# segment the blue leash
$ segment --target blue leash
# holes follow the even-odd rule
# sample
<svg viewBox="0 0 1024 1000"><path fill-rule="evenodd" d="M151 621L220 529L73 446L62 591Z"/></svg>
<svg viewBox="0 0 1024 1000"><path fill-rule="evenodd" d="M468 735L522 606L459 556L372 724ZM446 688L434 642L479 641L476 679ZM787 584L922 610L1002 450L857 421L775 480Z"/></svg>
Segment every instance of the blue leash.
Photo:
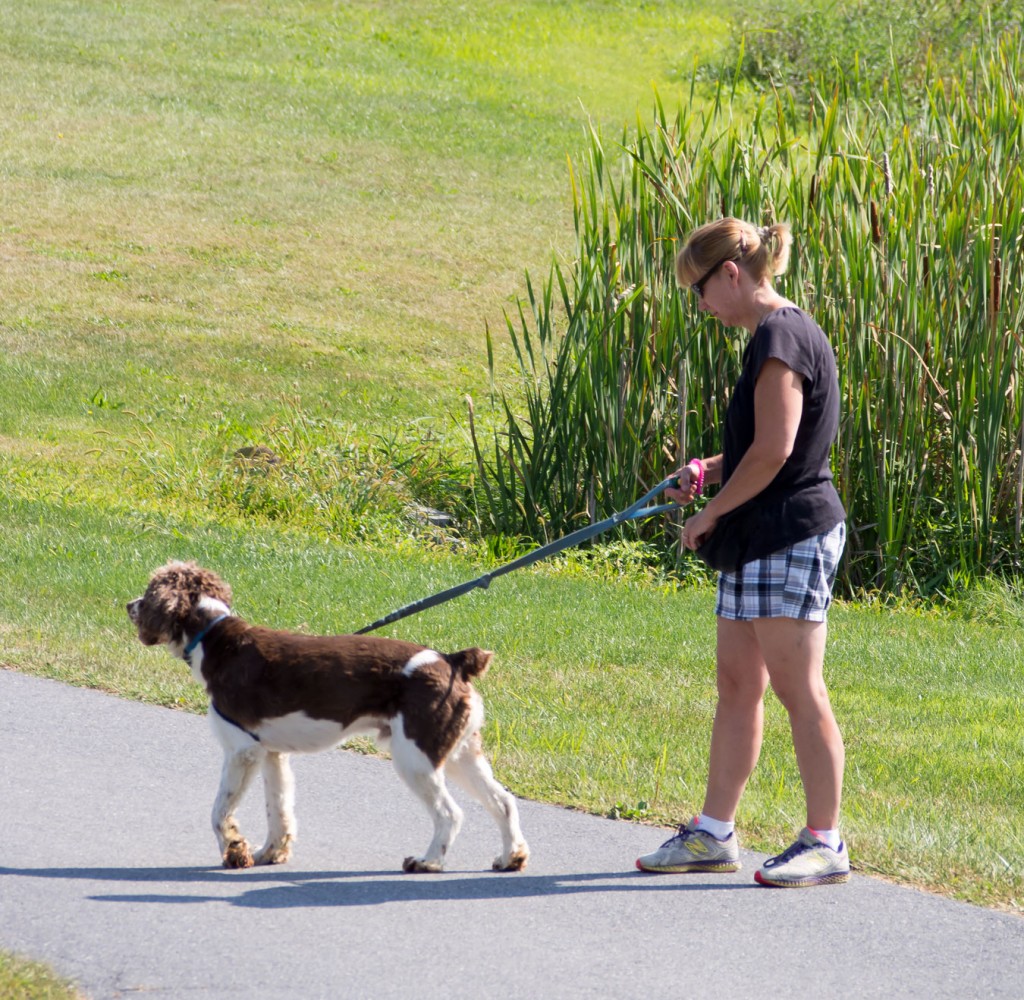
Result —
<svg viewBox="0 0 1024 1000"><path fill-rule="evenodd" d="M583 542L615 526L629 521L642 519L679 509L679 505L671 503L648 507L643 506L669 486L679 485L674 477L669 477L632 505L606 519L578 530L534 550L480 577L405 606L359 630L355 634L364 634L421 611L451 600L476 588L486 589L494 579L512 571L526 566Z"/></svg>

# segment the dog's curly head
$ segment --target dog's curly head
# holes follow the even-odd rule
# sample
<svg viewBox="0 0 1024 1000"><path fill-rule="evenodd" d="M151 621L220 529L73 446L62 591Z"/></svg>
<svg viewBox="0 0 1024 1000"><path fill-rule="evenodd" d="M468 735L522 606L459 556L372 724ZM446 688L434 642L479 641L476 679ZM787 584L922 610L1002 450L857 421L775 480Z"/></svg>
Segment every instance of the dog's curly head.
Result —
<svg viewBox="0 0 1024 1000"><path fill-rule="evenodd" d="M152 574L145 594L127 605L128 615L138 629L140 641L147 646L180 640L189 619L203 597L213 598L230 607L232 596L230 587L214 572L203 568L192 562L171 561Z"/></svg>

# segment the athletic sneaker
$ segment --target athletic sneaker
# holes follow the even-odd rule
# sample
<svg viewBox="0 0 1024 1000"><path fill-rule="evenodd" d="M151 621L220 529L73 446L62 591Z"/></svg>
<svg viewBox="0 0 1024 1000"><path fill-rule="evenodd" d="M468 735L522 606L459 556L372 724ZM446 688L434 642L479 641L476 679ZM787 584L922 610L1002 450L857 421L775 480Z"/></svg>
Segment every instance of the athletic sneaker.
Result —
<svg viewBox="0 0 1024 1000"><path fill-rule="evenodd" d="M706 831L697 829L697 818L680 828L675 835L663 843L658 850L637 859L636 865L641 871L668 873L703 872L719 873L736 871L741 867L736 836L732 833L724 840L719 840Z"/></svg>
<svg viewBox="0 0 1024 1000"><path fill-rule="evenodd" d="M778 887L806 887L847 882L850 877L850 867L848 853L844 842L836 851L820 840L807 828L803 828L797 841L778 856L768 859L754 875L755 881L765 886Z"/></svg>

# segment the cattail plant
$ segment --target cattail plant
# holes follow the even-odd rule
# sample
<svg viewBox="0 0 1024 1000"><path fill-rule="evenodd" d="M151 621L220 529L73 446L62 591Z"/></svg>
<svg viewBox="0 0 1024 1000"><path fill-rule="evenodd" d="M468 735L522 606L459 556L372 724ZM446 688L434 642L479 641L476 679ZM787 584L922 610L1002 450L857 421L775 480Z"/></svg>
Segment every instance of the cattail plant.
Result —
<svg viewBox="0 0 1024 1000"><path fill-rule="evenodd" d="M870 101L854 95L840 74L832 93L815 93L808 108L781 92L764 96L742 117L722 85L703 107L692 100L671 118L657 100L652 121L610 145L595 129L570 175L577 246L572 264L555 264L540 291L528 280L526 298L506 321L521 380L520 391L495 396L503 420L490 445L475 443L493 531L544 539L620 509L690 456L720 451L720 425L747 334L723 329L675 287L673 261L680 242L694 226L722 214L791 223L798 251L779 289L814 314L835 346L840 376L843 414L833 464L851 529L840 582L848 592L869 589L932 594L991 570L1019 571L1024 432L1024 54L1019 30L965 56L952 79L929 67L918 90L906 93L898 79ZM633 526L670 558L678 558L661 523Z"/></svg>

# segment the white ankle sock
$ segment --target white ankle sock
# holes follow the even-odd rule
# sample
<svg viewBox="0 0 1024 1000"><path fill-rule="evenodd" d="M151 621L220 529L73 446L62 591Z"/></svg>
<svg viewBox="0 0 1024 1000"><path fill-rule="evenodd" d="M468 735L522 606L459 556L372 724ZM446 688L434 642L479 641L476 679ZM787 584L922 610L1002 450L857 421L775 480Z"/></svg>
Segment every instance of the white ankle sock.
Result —
<svg viewBox="0 0 1024 1000"><path fill-rule="evenodd" d="M808 828L814 836L823 842L833 850L838 851L842 844L842 840L838 829L819 830Z"/></svg>
<svg viewBox="0 0 1024 1000"><path fill-rule="evenodd" d="M698 818L697 823L697 829L710 833L714 837L719 840L725 840L733 833L735 826L735 822L728 822L717 820L702 813Z"/></svg>

